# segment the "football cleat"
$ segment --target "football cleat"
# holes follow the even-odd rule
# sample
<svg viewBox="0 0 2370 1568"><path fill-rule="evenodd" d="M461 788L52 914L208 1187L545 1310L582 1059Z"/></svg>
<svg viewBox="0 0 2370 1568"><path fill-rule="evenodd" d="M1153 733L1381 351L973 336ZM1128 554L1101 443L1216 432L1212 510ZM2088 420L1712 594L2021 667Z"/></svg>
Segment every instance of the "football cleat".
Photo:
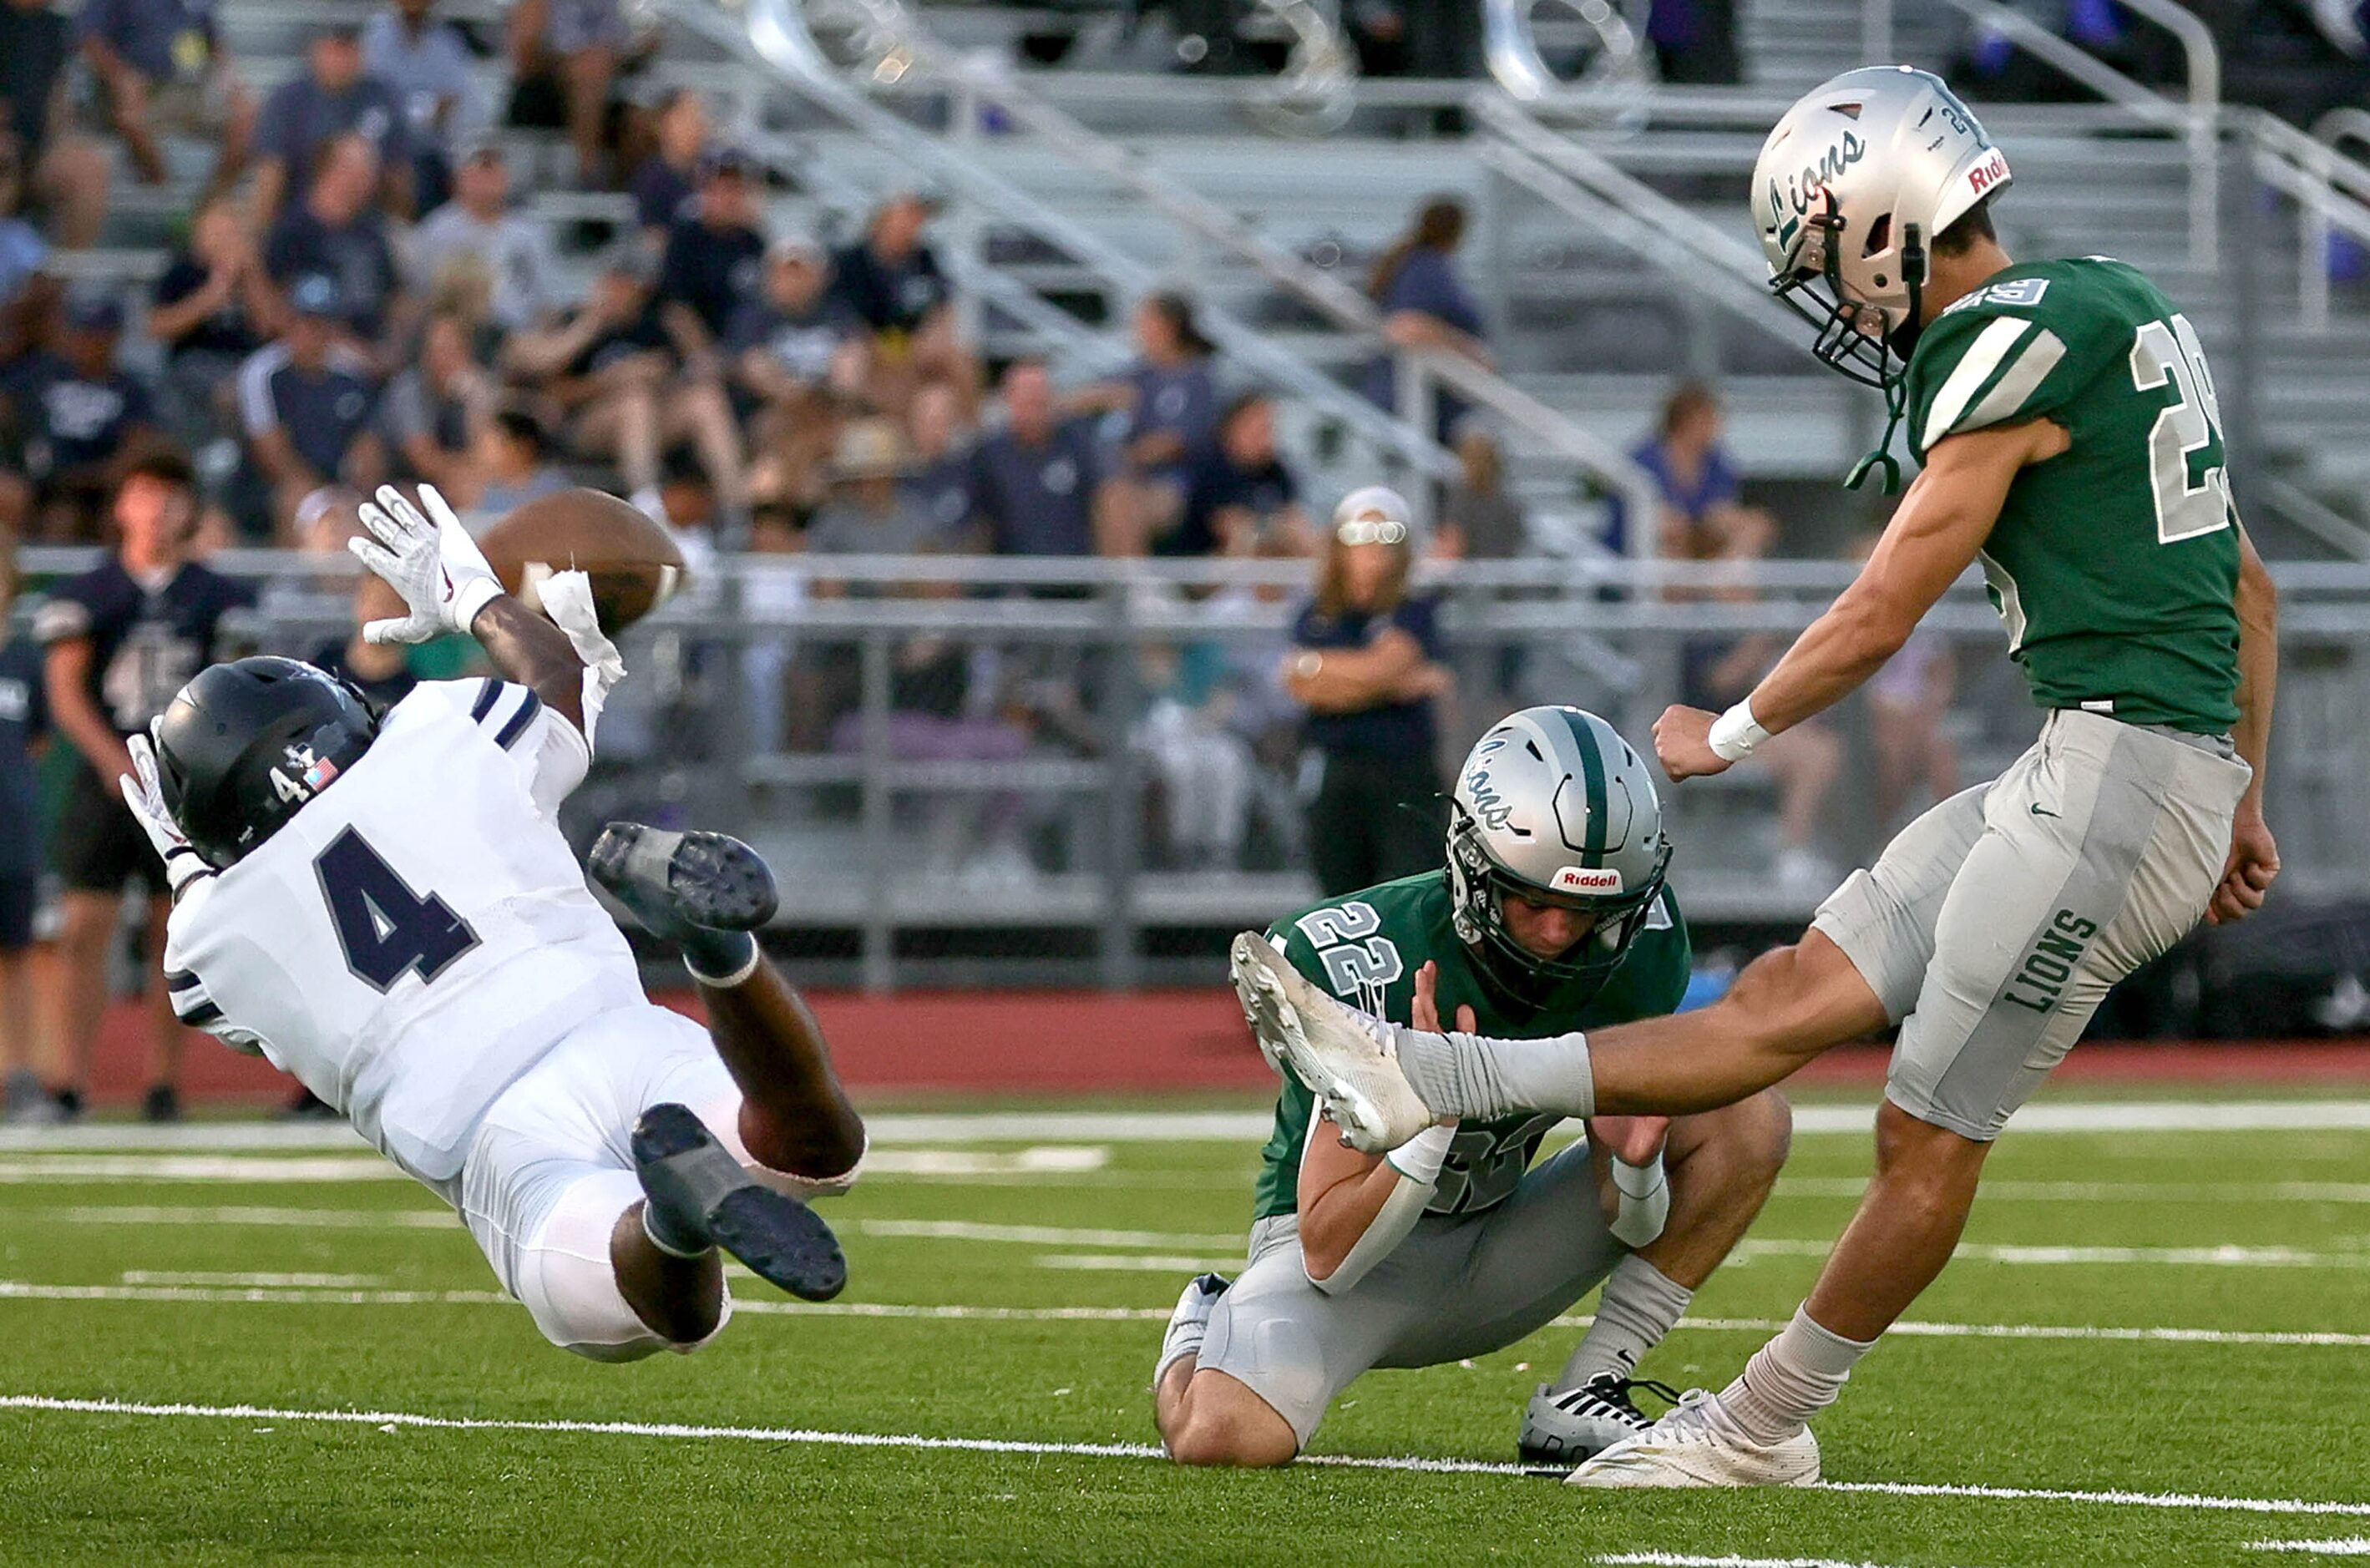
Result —
<svg viewBox="0 0 2370 1568"><path fill-rule="evenodd" d="M1607 1448L1650 1429L1654 1424L1634 1402L1633 1391L1643 1389L1676 1405L1684 1396L1662 1383L1626 1378L1616 1372L1605 1372L1569 1390L1559 1391L1541 1383L1526 1407L1518 1442L1520 1460L1540 1471L1561 1477Z"/></svg>
<svg viewBox="0 0 2370 1568"><path fill-rule="evenodd" d="M1732 1488L1816 1484L1821 1477L1817 1440L1805 1427L1773 1446L1758 1443L1743 1431L1714 1394L1696 1390L1652 1426L1605 1449L1568 1476L1567 1484L1605 1488Z"/></svg>
<svg viewBox="0 0 2370 1568"><path fill-rule="evenodd" d="M758 1183L687 1106L665 1102L644 1110L632 1131L631 1147L640 1185L668 1233L721 1248L763 1278L801 1299L819 1301L834 1299L846 1286L846 1264L833 1231L806 1204Z"/></svg>
<svg viewBox="0 0 2370 1568"><path fill-rule="evenodd" d="M1198 1354L1216 1302L1231 1285L1230 1279L1214 1273L1205 1273L1192 1278L1182 1292L1166 1331L1153 1381L1156 1391L1172 1365L1185 1356Z"/></svg>
<svg viewBox="0 0 2370 1568"><path fill-rule="evenodd" d="M1352 1010L1311 984L1262 935L1247 932L1237 935L1231 947L1231 978L1261 1053L1328 1102L1350 1145L1365 1153L1380 1153L1401 1146L1438 1119L1415 1093L1398 1062L1390 1025Z"/></svg>
<svg viewBox="0 0 2370 1568"><path fill-rule="evenodd" d="M698 931L750 932L764 926L777 911L779 898L770 868L754 848L727 835L705 831L675 832L630 822L613 822L604 829L587 859L593 880L626 905L655 936L679 944L696 938Z"/></svg>

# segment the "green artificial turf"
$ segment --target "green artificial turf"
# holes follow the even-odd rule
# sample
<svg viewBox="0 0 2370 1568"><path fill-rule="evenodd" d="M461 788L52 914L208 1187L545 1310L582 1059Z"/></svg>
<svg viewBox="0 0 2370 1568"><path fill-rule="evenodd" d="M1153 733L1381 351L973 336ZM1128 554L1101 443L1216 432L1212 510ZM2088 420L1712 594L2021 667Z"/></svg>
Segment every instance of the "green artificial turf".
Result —
<svg viewBox="0 0 2370 1568"><path fill-rule="evenodd" d="M1819 1429L1831 1481L2352 1504L2358 1513L2313 1516L2120 1501L1812 1493L1606 1496L1507 1474L1296 1468L1274 1474L1190 1473L1151 1458L967 1451L767 1438L325 1424L276 1415L145 1415L0 1407L0 1560L11 1562L1598 1562L1638 1554L1916 1565L2279 1564L2253 1542L2370 1537L2370 1132L2009 1134L1967 1235L1970 1247L2122 1249L2102 1261L2053 1263L2054 1252L1962 1256L1915 1309L1923 1323L2340 1333L2363 1343L2313 1345L1901 1334L1869 1357ZM78 1152L0 1151L0 1395L207 1406L1100 1445L1153 1443L1146 1382L1185 1266L1231 1265L1254 1162L1248 1143L1087 1141L1107 1162L1066 1174L920 1175L894 1159L827 1212L843 1232L853 1277L840 1311L794 1310L756 1282L735 1281L747 1310L703 1354L605 1368L546 1348L517 1306L480 1299L492 1279L458 1223L407 1224L435 1200L402 1181L160 1180L136 1156L103 1179L33 1180ZM1329 1413L1314 1453L1506 1461L1523 1401L1582 1332L1561 1325L1475 1364L1369 1376ZM1815 1250L1841 1230L1870 1156L1864 1135L1803 1136L1750 1253L1697 1296L1698 1319L1782 1320L1815 1276ZM1684 1327L1643 1370L1679 1386L1724 1383L1765 1333ZM1122 1319L863 1316L867 1304L1139 1310ZM2247 1265L2172 1260L2170 1249L2255 1248ZM1072 1137L959 1147L1002 1156ZM54 1287L98 1287L100 1299L27 1296Z"/></svg>

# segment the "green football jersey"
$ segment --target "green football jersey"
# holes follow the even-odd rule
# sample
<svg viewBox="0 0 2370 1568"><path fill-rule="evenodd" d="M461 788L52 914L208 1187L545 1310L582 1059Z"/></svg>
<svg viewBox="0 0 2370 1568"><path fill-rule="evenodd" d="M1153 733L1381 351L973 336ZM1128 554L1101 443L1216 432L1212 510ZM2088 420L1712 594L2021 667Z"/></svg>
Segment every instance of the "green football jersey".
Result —
<svg viewBox="0 0 2370 1568"><path fill-rule="evenodd" d="M2192 326L2143 274L2121 261L2097 258L2009 267L1953 304L1920 334L1905 376L1905 418L1917 459L1950 434L2047 417L2068 430L2070 449L2017 475L1981 556L1990 592L2037 704L2046 708L2082 708L2127 721L2218 735L2236 722L2238 624L2233 600L2240 555L2213 383Z"/></svg>
<svg viewBox="0 0 2370 1568"><path fill-rule="evenodd" d="M1268 934L1304 976L1360 1010L1401 1024L1410 1022L1415 974L1428 958L1439 965L1437 998L1441 1018L1452 1028L1459 1006L1472 1006L1481 1033L1499 1038L1537 1038L1672 1013L1684 996L1691 968L1690 941L1674 898L1666 889L1619 967L1594 998L1582 1002L1577 983L1549 996L1537 1013L1517 1015L1504 1012L1480 979L1452 925L1452 906L1444 872L1430 872L1384 884L1278 922ZM1510 1196L1557 1116L1523 1115L1458 1127L1427 1213L1454 1214L1485 1210ZM1287 1075L1254 1194L1256 1218L1295 1212L1298 1167L1314 1105L1312 1092Z"/></svg>

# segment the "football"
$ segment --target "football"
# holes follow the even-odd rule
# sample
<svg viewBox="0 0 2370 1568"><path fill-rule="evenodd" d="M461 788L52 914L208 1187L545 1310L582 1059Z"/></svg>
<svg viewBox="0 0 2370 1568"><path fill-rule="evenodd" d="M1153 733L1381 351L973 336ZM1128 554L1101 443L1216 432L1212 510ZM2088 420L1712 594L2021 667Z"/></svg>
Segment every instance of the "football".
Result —
<svg viewBox="0 0 2370 1568"><path fill-rule="evenodd" d="M554 573L578 568L590 576L593 601L603 631L613 635L632 625L671 597L685 580L685 562L680 547L664 528L623 499L591 488L572 488L533 500L513 510L482 534L478 542L507 590L539 610L539 585Z"/></svg>

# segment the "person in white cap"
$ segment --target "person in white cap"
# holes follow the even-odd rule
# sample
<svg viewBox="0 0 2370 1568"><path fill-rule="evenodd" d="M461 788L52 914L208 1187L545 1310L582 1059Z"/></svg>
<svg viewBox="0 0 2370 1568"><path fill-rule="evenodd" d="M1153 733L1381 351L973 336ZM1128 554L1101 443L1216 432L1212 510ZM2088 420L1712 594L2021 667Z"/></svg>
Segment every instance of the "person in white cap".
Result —
<svg viewBox="0 0 2370 1568"><path fill-rule="evenodd" d="M1386 486L1355 490L1336 507L1322 553L1315 592L1294 616L1284 671L1285 690L1306 709L1304 762L1309 844L1318 884L1329 897L1414 873L1433 861L1442 823L1436 701L1451 689L1432 596L1409 591L1415 539L1408 502Z"/></svg>

